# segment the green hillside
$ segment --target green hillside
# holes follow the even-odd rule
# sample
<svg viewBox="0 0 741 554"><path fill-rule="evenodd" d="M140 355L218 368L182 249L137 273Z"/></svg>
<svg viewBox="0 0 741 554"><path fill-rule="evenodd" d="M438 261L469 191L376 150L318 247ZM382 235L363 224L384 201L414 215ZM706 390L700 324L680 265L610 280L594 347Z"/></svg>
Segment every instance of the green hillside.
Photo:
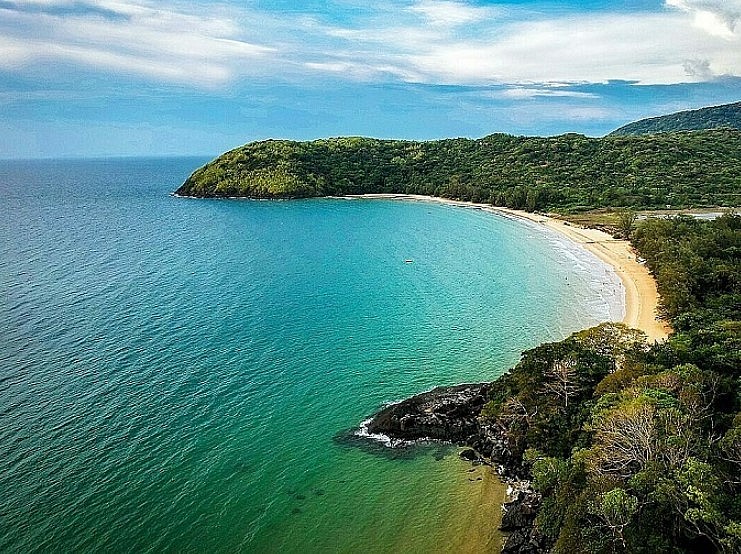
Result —
<svg viewBox="0 0 741 554"><path fill-rule="evenodd" d="M638 332L612 323L579 332L558 343L546 343L523 353L518 365L489 386L489 401L482 413L488 429L505 430L494 445L506 444L505 453L526 466L528 478L541 496L536 499L537 515L531 515L530 530L519 529L508 537L509 552L550 552L556 554L693 554L741 552L741 248L741 215L727 214L711 222L684 217L648 220L639 225L631 240L656 279L664 313L675 331L666 342L648 345L638 340Z"/></svg>
<svg viewBox="0 0 741 554"><path fill-rule="evenodd" d="M612 132L609 136L619 136L661 133L675 131L703 130L710 129L726 128L741 129L741 102L740 102L688 111L684 111L662 116L644 119L625 125Z"/></svg>
<svg viewBox="0 0 741 554"><path fill-rule="evenodd" d="M655 135L594 138L571 134L548 138L495 134L476 140L462 138L423 142L353 138L336 138L305 142L274 140L251 143L228 152L195 171L176 193L183 196L217 197L289 198L372 193L414 193L466 200L529 210L577 211L588 208L627 206L643 208L738 205L741 188L741 131L725 129Z"/></svg>

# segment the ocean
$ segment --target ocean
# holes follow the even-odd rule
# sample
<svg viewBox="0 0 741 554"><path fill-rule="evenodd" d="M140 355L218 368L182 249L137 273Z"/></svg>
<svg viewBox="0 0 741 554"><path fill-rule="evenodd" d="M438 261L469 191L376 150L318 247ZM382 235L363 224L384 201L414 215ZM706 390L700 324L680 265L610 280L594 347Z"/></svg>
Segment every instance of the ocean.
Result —
<svg viewBox="0 0 741 554"><path fill-rule="evenodd" d="M622 291L617 277L595 258L536 225L475 210L426 202L350 199L275 201L183 199L170 194L204 158L0 161L0 552L440 552L457 550L471 531L459 517L466 512L496 513L497 505L476 506L483 485L457 456L457 448L442 445L393 450L353 440L353 429L382 405L440 385L493 380L517 362L521 351L608 319L621 319Z"/></svg>

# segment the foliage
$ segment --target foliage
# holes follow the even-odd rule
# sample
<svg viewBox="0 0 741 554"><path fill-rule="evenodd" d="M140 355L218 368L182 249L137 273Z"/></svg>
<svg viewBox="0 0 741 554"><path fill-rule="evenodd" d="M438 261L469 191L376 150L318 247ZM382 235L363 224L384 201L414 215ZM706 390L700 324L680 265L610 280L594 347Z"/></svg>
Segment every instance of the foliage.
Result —
<svg viewBox="0 0 741 554"><path fill-rule="evenodd" d="M720 128L730 128L741 129L741 102L687 111L680 112L668 115L640 120L624 126L612 132L610 136L646 134L685 130L698 130Z"/></svg>
<svg viewBox="0 0 741 554"><path fill-rule="evenodd" d="M629 239L631 238L635 223L637 219L637 215L635 211L623 208L617 211L617 228L619 233L622 238Z"/></svg>
<svg viewBox="0 0 741 554"><path fill-rule="evenodd" d="M624 530L631 522L638 509L638 499L621 488L615 488L603 494L599 500L590 506L590 511L601 520L601 525L605 527L611 533L613 542L619 542L622 547L626 549L626 544L624 534Z"/></svg>
<svg viewBox="0 0 741 554"><path fill-rule="evenodd" d="M422 194L529 210L579 211L588 208L613 207L655 208L719 205L736 206L741 185L741 131L727 129L644 136L593 138L572 134L546 138L495 134L476 140L462 138L421 142L350 137L301 142L274 140L251 143L226 153L195 171L176 192L182 195L208 197L288 198L371 193Z"/></svg>
<svg viewBox="0 0 741 554"><path fill-rule="evenodd" d="M615 324L606 324L574 335L558 343L546 344L524 353L521 362L492 387L490 401L482 414L484 421L506 429L510 448L529 467L534 488L544 496L535 524L556 553L741 552L741 384L739 300L741 281L741 216L729 214L714 221L698 221L683 217L667 220L650 220L639 225L634 234L634 244L657 278L666 313L676 330L666 343L647 345L637 333Z"/></svg>
<svg viewBox="0 0 741 554"><path fill-rule="evenodd" d="M595 387L607 375L614 372L628 353L643 350L643 343L636 340L643 335L617 323L605 323L592 329L579 332L560 342L544 344L525 352L517 366L493 384L490 394L490 401L484 408L483 415L491 420L498 420L508 427L509 449L517 455L521 455L529 448L533 448L547 456L568 456L574 448L583 443L587 436L582 429L588 418Z"/></svg>
<svg viewBox="0 0 741 554"><path fill-rule="evenodd" d="M699 221L689 217L679 217L668 219L652 219L643 223L634 233L633 242L657 280L664 314L671 320L676 332L665 352L656 351L657 357L665 364L667 356L672 356L675 362L688 362L729 375L740 376L741 370L741 215L728 214L711 222Z"/></svg>

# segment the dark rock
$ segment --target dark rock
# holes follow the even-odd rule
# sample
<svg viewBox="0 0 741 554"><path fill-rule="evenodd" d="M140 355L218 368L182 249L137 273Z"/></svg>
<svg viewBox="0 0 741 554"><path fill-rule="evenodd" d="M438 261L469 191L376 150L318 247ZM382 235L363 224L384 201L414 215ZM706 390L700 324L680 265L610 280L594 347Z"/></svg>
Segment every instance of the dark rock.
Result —
<svg viewBox="0 0 741 554"><path fill-rule="evenodd" d="M304 500L306 499L305 495L301 494L297 494L296 496L295 494L295 499L298 500Z"/></svg>
<svg viewBox="0 0 741 554"><path fill-rule="evenodd" d="M459 456L464 460L471 461L475 461L479 459L479 455L472 449L466 449L461 452L460 452Z"/></svg>
<svg viewBox="0 0 741 554"><path fill-rule="evenodd" d="M550 551L546 541L542 540L542 537L536 534L532 528L524 528L514 531L509 535L501 552L504 554L545 554Z"/></svg>
<svg viewBox="0 0 741 554"><path fill-rule="evenodd" d="M504 505L504 513L500 529L504 531L509 531L532 527L534 521L540 506L540 495L532 491L520 492L515 500Z"/></svg>
<svg viewBox="0 0 741 554"><path fill-rule="evenodd" d="M502 550L502 554L516 554L521 552L521 548L527 544L529 540L529 535L527 531L523 530L517 530L509 535Z"/></svg>
<svg viewBox="0 0 741 554"><path fill-rule="evenodd" d="M502 523L500 528L504 531L509 531L523 528L528 526L534 518L535 514L530 511L527 506L520 504L515 504L514 506L510 506L504 514L502 519Z"/></svg>
<svg viewBox="0 0 741 554"><path fill-rule="evenodd" d="M478 435L479 429L478 417L485 403L489 384L468 384L451 387L442 387L426 392L385 408L375 415L368 425L368 432L375 434L383 434L392 438L408 441L430 439L464 443Z"/></svg>

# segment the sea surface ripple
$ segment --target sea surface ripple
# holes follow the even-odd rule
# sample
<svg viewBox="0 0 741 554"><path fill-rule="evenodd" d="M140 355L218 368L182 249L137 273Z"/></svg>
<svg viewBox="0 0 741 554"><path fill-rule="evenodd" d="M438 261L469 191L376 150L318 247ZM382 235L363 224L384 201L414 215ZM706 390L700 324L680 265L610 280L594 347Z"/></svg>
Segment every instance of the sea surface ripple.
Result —
<svg viewBox="0 0 741 554"><path fill-rule="evenodd" d="M427 203L328 199L282 202L180 199L168 195L203 159L178 159L0 162L0 552L387 552L399 549L400 540L408 551L438 551L455 529L453 515L460 509L462 484L450 475L467 469L444 447L384 455L346 445L341 437L382 404L438 385L494 379L516 362L522 349L619 315L622 297L617 277L593 259L535 226L472 210Z"/></svg>

